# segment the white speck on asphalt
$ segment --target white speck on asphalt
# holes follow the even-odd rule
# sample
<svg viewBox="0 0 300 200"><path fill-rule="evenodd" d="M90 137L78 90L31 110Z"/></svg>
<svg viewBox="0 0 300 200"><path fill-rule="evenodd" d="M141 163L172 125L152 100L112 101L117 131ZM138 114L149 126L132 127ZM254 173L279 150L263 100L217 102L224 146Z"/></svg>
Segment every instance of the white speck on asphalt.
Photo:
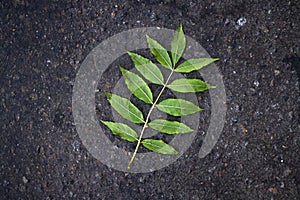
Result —
<svg viewBox="0 0 300 200"><path fill-rule="evenodd" d="M247 21L245 17L242 17L238 19L236 23L236 29L239 29L247 23Z"/></svg>

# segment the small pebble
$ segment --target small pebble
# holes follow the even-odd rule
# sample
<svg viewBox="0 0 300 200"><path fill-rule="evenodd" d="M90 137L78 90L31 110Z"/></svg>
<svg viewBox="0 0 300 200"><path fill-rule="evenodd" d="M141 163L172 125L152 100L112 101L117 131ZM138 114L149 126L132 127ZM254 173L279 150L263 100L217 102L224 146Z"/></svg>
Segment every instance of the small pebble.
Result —
<svg viewBox="0 0 300 200"><path fill-rule="evenodd" d="M293 111L289 111L291 112L288 112L288 119L291 120L293 119L293 114L294 116Z"/></svg>
<svg viewBox="0 0 300 200"><path fill-rule="evenodd" d="M228 25L230 22L230 20L226 18L225 22L223 23L226 25Z"/></svg>
<svg viewBox="0 0 300 200"><path fill-rule="evenodd" d="M76 140L72 142L73 151L75 152L79 152L80 150L80 144L82 144L78 141Z"/></svg>
<svg viewBox="0 0 300 200"><path fill-rule="evenodd" d="M237 123L238 121L238 120L237 116L235 116L231 118L231 120L233 123Z"/></svg>
<svg viewBox="0 0 300 200"><path fill-rule="evenodd" d="M24 176L23 175L22 179L24 183L24 184L28 183L28 179Z"/></svg>
<svg viewBox="0 0 300 200"><path fill-rule="evenodd" d="M238 29L246 24L247 21L245 17L242 17L238 19L236 23L236 28Z"/></svg>
<svg viewBox="0 0 300 200"><path fill-rule="evenodd" d="M268 189L269 191L270 192L274 194L277 194L278 192L278 190L276 188L272 187Z"/></svg>

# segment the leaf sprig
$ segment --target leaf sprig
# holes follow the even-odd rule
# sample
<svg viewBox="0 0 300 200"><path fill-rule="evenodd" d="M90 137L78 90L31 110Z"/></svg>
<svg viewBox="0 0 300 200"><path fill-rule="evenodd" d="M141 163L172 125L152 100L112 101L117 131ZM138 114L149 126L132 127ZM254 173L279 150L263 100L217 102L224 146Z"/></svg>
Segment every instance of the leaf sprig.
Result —
<svg viewBox="0 0 300 200"><path fill-rule="evenodd" d="M150 150L162 154L178 154L179 152L173 147L162 140L148 139L143 139L143 135L145 131L149 127L160 132L168 134L181 134L188 133L193 131L190 127L183 123L176 121L172 121L161 119L156 119L149 122L151 114L155 108L172 116L186 116L204 110L191 102L184 99L171 98L158 102L166 87L176 92L189 93L202 92L215 87L210 85L199 79L185 78L178 79L169 83L171 76L175 73L189 73L200 69L220 59L217 58L196 58L187 60L177 66L178 62L182 56L186 47L186 40L183 29L181 24L173 36L171 44L171 57L165 48L157 41L146 35L147 43L150 50L157 61L170 72L166 80L158 66L149 59L133 52L127 52L133 62L135 67L143 77L135 73L129 71L120 66L120 70L124 78L126 84L130 92L137 98L147 104L152 105L145 118L142 113L131 101L116 94L106 93L106 96L111 106L125 119L136 124L143 124L143 128L139 134L126 124L115 122L101 120L101 122L109 128L113 134L118 136L122 139L131 142L137 142L136 148L130 161L127 168L130 168L141 145ZM163 86L157 97L153 99L152 91L144 79L154 84Z"/></svg>

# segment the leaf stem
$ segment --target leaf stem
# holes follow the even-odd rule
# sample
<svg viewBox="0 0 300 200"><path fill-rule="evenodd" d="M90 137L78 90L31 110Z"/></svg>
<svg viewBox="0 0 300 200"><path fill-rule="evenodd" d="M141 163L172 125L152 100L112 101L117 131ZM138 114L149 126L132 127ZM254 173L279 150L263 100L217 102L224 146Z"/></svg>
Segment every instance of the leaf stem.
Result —
<svg viewBox="0 0 300 200"><path fill-rule="evenodd" d="M135 150L131 159L128 165L128 168L129 170L135 158L139 148L141 144L142 137L145 131L145 130L148 126L148 122L150 118L150 116L158 101L163 92L167 86L168 83L174 71L174 67L173 69L172 67L171 72L163 86L162 90L161 90L151 107L148 113L145 121L137 143Z"/></svg>

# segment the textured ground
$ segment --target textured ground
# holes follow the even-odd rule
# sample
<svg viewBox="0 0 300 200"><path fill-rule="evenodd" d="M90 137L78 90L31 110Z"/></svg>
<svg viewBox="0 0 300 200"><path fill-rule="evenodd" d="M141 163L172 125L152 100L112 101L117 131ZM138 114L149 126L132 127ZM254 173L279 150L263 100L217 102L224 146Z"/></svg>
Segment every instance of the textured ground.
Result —
<svg viewBox="0 0 300 200"><path fill-rule="evenodd" d="M194 1L173 0L165 1L104 1L38 1L15 0L0 2L0 178L0 193L2 199L220 199L297 199L300 195L300 172L299 167L300 135L300 89L299 85L300 65L299 32L300 10L298 1L261 1L257 0L243 1ZM110 169L91 156L82 144L74 125L72 115L72 89L77 70L88 53L102 41L115 34L136 27L156 26L177 29L179 22L183 23L186 34L198 41L212 56L222 58L217 64L223 76L226 90L228 110L224 130L214 150L204 159L198 159L197 154L201 138L197 138L189 150L173 164L161 170L145 174L129 174Z"/></svg>

